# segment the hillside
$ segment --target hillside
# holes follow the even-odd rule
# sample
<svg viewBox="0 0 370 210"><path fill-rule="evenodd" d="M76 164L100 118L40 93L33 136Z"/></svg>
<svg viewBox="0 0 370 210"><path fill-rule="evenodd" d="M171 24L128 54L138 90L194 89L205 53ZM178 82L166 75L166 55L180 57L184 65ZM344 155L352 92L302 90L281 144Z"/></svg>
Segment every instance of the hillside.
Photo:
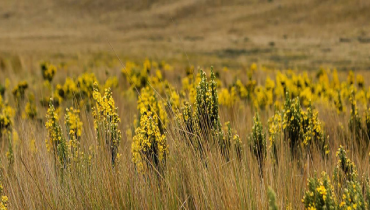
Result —
<svg viewBox="0 0 370 210"><path fill-rule="evenodd" d="M299 1L287 0L259 1L255 0L243 1L238 0L228 1L192 0L144 0L139 2L131 0L125 1L112 0L74 1L70 0L54 1L50 0L32 1L22 0L18 1L4 0L0 2L0 53L5 54L20 54L24 56L42 54L86 54L104 52L113 56L110 43L121 56L143 58L148 57L186 62L193 64L211 64L220 63L224 65L242 64L256 61L269 65L281 67L300 67L309 69L324 66L335 66L339 68L370 69L370 27L368 23L370 19L370 2L363 0L305 0Z"/></svg>

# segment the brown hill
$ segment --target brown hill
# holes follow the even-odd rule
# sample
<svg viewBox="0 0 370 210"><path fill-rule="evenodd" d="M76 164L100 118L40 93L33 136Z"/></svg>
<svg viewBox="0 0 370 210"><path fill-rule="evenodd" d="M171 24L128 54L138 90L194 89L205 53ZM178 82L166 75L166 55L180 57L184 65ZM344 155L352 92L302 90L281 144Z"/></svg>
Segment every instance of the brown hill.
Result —
<svg viewBox="0 0 370 210"><path fill-rule="evenodd" d="M365 0L246 0L215 1L209 0L127 0L123 1L87 0L76 1L72 0L17 0L2 0L0 4L0 51L4 54L12 53L49 55L50 54L68 54L104 52L112 55L110 44L123 56L142 58L151 57L163 59L184 60L191 63L220 63L228 65L257 61L268 65L288 67L316 68L320 66L332 65L341 68L370 69L370 2Z"/></svg>

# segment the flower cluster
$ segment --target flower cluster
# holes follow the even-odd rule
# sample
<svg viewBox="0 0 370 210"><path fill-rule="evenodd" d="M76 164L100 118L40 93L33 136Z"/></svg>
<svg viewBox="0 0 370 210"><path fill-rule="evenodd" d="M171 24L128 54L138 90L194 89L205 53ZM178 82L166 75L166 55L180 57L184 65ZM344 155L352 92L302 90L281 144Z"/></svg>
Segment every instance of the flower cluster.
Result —
<svg viewBox="0 0 370 210"><path fill-rule="evenodd" d="M366 198L362 188L365 184L368 188L368 183L361 184L357 177L356 167L352 161L347 158L346 152L341 145L337 153L337 157L339 158L338 163L334 171L334 181L332 186L330 180L324 171L320 179L315 177L308 180L307 188L308 188L302 200L306 209L338 209L342 210L355 209L365 209L369 204L369 199ZM366 189L366 195L367 197L370 191ZM336 194L341 196L337 198Z"/></svg>
<svg viewBox="0 0 370 210"><path fill-rule="evenodd" d="M268 148L270 152L271 150L272 156L274 161L277 161L277 141L281 139L282 123L282 115L280 111L276 110L275 111L274 115L269 118L268 123L269 145Z"/></svg>
<svg viewBox="0 0 370 210"><path fill-rule="evenodd" d="M137 108L139 112L139 119L142 114L149 111L158 116L156 119L156 123L157 123L162 134L163 134L166 128L167 122L167 114L162 103L162 101L158 100L155 93L152 88L148 87L145 87L141 89L140 94L138 98L137 104Z"/></svg>
<svg viewBox="0 0 370 210"><path fill-rule="evenodd" d="M58 158L59 162L62 166L64 168L67 166L68 162L68 154L66 142L62 132L61 125L60 127L58 114L56 111L52 102L52 99L50 99L50 102L46 117L47 121L45 125L48 131L48 139L46 139L46 144L48 151L52 150L55 158Z"/></svg>
<svg viewBox="0 0 370 210"><path fill-rule="evenodd" d="M122 73L131 87L132 88L139 90L151 84L157 91L162 91L164 85L168 85L163 79L162 73L173 71L173 67L163 61L158 63L158 62L147 59L146 58L142 65L142 66L132 62L126 62L125 68L122 69ZM155 74L151 76L151 72Z"/></svg>
<svg viewBox="0 0 370 210"><path fill-rule="evenodd" d="M357 177L357 170L355 165L347 156L345 149L341 146L340 147L337 152L336 155L339 159L337 163L337 165L334 171L334 180L341 185L347 181L352 181L356 179Z"/></svg>
<svg viewBox="0 0 370 210"><path fill-rule="evenodd" d="M310 102L306 112L303 112L302 129L303 127L303 144L306 148L314 143L326 156L329 152L329 149L327 143L327 137L325 136L323 128L322 123L318 118L318 111L315 110L314 111Z"/></svg>
<svg viewBox="0 0 370 210"><path fill-rule="evenodd" d="M248 81L244 83L239 78L231 85L235 88L238 98L243 99L247 99L247 101L251 101L254 106L260 108L272 107L275 104L283 102L285 93L289 92L292 98L300 97L300 104L304 107L308 107L311 102L319 102L324 103L330 106L334 105L339 113L345 112L345 101L349 99L351 95L351 90L355 85L355 76L353 72L349 73L347 81L340 82L338 78L338 74L336 70L331 71L325 69L321 69L317 72L316 77L312 77L307 73L298 74L291 70L281 71L277 71L274 78L267 77L264 84L258 84L256 80L252 78L257 70L253 70L249 69L247 72L248 77ZM366 106L370 98L370 92L364 88L364 80L362 75L358 74L357 77L357 87L359 88L354 97L363 105ZM228 95L224 89L222 89L223 95L228 96Z"/></svg>
<svg viewBox="0 0 370 210"><path fill-rule="evenodd" d="M96 82L94 85L93 97L96 103L95 107L93 109L94 125L97 135L97 137L100 142L105 144L110 154L113 166L115 164L117 156L119 155L118 151L118 147L121 139L121 132L118 127L118 123L121 122L117 112L118 107L115 107L115 103L110 88L106 89L103 97L98 89L98 85Z"/></svg>
<svg viewBox="0 0 370 210"><path fill-rule="evenodd" d="M350 210L362 209L366 209L366 204L368 205L365 201L362 192L362 187L358 181L348 181L346 184L347 187L343 190L342 201L339 205L340 209L347 210L352 209Z"/></svg>
<svg viewBox="0 0 370 210"><path fill-rule="evenodd" d="M339 205L340 209L365 209L365 205L369 205L365 203L361 185L358 179L358 176L356 166L347 156L346 152L341 145L336 154L339 159L335 168L334 173L334 180L337 185L336 188L338 194L342 194L342 200Z"/></svg>
<svg viewBox="0 0 370 210"><path fill-rule="evenodd" d="M13 108L10 106L9 106L7 102L4 102L2 97L0 94L0 138L5 131L11 131L13 123L13 118L15 113Z"/></svg>
<svg viewBox="0 0 370 210"><path fill-rule="evenodd" d="M230 92L229 90L225 88L221 89L220 93L218 95L218 102L219 104L230 108L231 106L232 108L238 99L237 100L237 96L236 87L231 87L231 88Z"/></svg>
<svg viewBox="0 0 370 210"><path fill-rule="evenodd" d="M312 108L310 101L306 112L302 110L299 98L292 100L289 98L289 94L287 92L286 96L286 100L284 105L283 126L284 134L284 138L289 142L292 154L294 156L304 149L310 149L311 146L315 146L323 152L323 155L327 155L329 151L327 144L327 138L325 135L322 123L318 118L318 112Z"/></svg>
<svg viewBox="0 0 370 210"><path fill-rule="evenodd" d="M196 74L194 74L194 68L193 66L191 67L186 69L186 78L185 76L182 80L182 88L184 93L188 93L188 98L191 104L195 103L196 97L196 87L199 83L201 79L200 78L200 73Z"/></svg>
<svg viewBox="0 0 370 210"><path fill-rule="evenodd" d="M51 82L55 74L56 74L57 68L53 65L47 62L43 62L40 64L41 70L41 72L44 80Z"/></svg>
<svg viewBox="0 0 370 210"><path fill-rule="evenodd" d="M146 167L155 167L159 169L160 167L164 166L166 159L168 149L165 132L168 120L166 111L161 101L157 99L156 94L151 87L146 86L141 89L140 94L137 101L137 108L139 112L139 124L134 126L136 126L135 133L132 144L133 162L135 163L139 170L143 170ZM174 99L176 100L176 95Z"/></svg>
<svg viewBox="0 0 370 210"><path fill-rule="evenodd" d="M341 96L340 91L337 91L337 97L334 101L335 106L338 114L342 113L346 110L344 104L343 104Z"/></svg>
<svg viewBox="0 0 370 210"><path fill-rule="evenodd" d="M82 133L82 128L83 124L80 119L80 110L72 108L66 109L65 120L66 129L68 134L68 145L70 149L70 154L72 159L74 159L78 158L80 145L80 140Z"/></svg>
<svg viewBox="0 0 370 210"><path fill-rule="evenodd" d="M166 157L168 153L168 148L165 135L161 133L158 123L158 116L151 111L148 110L141 113L140 124L135 130L135 136L133 137L132 148L133 161L139 170L142 171L146 167L154 167L159 168L165 164Z"/></svg>
<svg viewBox="0 0 370 210"><path fill-rule="evenodd" d="M78 92L81 96L83 98L88 98L88 99L92 98L96 87L98 86L98 83L96 77L94 73L84 73L77 78L77 82Z"/></svg>
<svg viewBox="0 0 370 210"><path fill-rule="evenodd" d="M3 186L1 182L1 179L0 181L0 210L7 210L8 208L8 198L7 196L3 194Z"/></svg>
<svg viewBox="0 0 370 210"><path fill-rule="evenodd" d="M178 93L174 90L171 90L170 95L170 103L173 111L174 110L178 110L180 107L180 97Z"/></svg>
<svg viewBox="0 0 370 210"><path fill-rule="evenodd" d="M211 80L212 81L208 82L205 72L201 70L200 72L201 80L198 85L196 89L196 93L195 112L195 120L197 121L199 128L203 130L205 135L207 136L211 130L220 130L221 126L220 119L219 121L218 101L217 88L215 78L216 78L212 67L211 69Z"/></svg>
<svg viewBox="0 0 370 210"><path fill-rule="evenodd" d="M302 200L303 204L304 202L305 209L337 209L337 203L333 187L328 176L324 171L321 176L321 178L317 178L316 175L312 178L309 178L308 182L307 187L308 188Z"/></svg>
<svg viewBox="0 0 370 210"><path fill-rule="evenodd" d="M58 106L65 100L70 99L74 99L80 107L86 106L88 111L90 107L90 101L93 97L94 84L97 80L94 73L83 73L75 80L72 78L67 77L64 84L57 84L55 90L53 94L54 102L54 106ZM47 98L42 99L42 103L44 106L49 103Z"/></svg>
<svg viewBox="0 0 370 210"><path fill-rule="evenodd" d="M300 143L303 131L302 130L302 116L303 112L301 109L299 98L294 98L296 99L292 100L289 98L289 94L287 92L286 96L286 100L284 106L283 124L284 136L285 140L289 142L291 153L293 156L299 152L297 150L301 149L300 147Z"/></svg>
<svg viewBox="0 0 370 210"><path fill-rule="evenodd" d="M148 85L148 75L151 69L151 63L147 58L144 62L142 67L139 66L134 63L130 62L127 62L125 66L122 70L123 75L127 78L127 80L131 86L137 89L140 89Z"/></svg>
<svg viewBox="0 0 370 210"><path fill-rule="evenodd" d="M269 84L269 77L266 81L266 87L261 86L257 86L254 90L254 98L253 96L254 102L254 106L257 108L265 109L266 108L273 105L273 92L274 84L270 84L269 86L268 82ZM274 82L270 80L272 83Z"/></svg>
<svg viewBox="0 0 370 210"><path fill-rule="evenodd" d="M109 77L106 81L104 85L105 90L107 88L114 88L118 87L118 78L114 76L115 77Z"/></svg>
<svg viewBox="0 0 370 210"><path fill-rule="evenodd" d="M63 92L59 95L63 95L64 98L68 98L70 99L76 97L76 96L79 92L76 82L71 78L67 77L64 84L61 89ZM84 87L84 83L82 83L83 85ZM84 81L86 80L81 80Z"/></svg>
<svg viewBox="0 0 370 210"><path fill-rule="evenodd" d="M245 99L247 99L249 96L249 91L247 90L254 89L255 83L257 82L253 81L249 81L246 86L244 86L240 79L238 79L233 86L235 87L240 98Z"/></svg>
<svg viewBox="0 0 370 210"><path fill-rule="evenodd" d="M20 101L19 102L24 99L25 95L25 92L28 87L28 83L25 81L21 81L21 83L20 81L14 89L13 89L12 93L16 101Z"/></svg>
<svg viewBox="0 0 370 210"><path fill-rule="evenodd" d="M200 69L199 77L197 76L198 85L196 87L196 93L193 107L190 103L185 102L180 111L176 117L181 128L180 132L182 135L193 148L203 154L206 145L218 144L221 154L226 158L224 159L229 160L231 148L234 148L236 156L240 161L242 153L242 143L239 136L233 130L228 122L225 125L226 129L222 129L222 125L219 118L219 108L218 106L220 99L217 92L218 82L212 67L211 70L211 81L207 81L206 73ZM182 83L187 85L187 91L191 92L193 90L193 83L188 83L193 71L191 68L185 81L184 79ZM221 101L225 99L225 93L221 97ZM233 86L232 89L236 89Z"/></svg>

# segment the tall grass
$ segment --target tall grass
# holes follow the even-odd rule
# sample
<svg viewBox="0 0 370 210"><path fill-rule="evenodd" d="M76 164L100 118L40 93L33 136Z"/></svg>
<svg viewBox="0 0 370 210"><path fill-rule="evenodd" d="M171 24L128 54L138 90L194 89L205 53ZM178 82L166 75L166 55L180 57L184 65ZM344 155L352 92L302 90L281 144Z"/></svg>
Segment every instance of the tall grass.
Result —
<svg viewBox="0 0 370 210"><path fill-rule="evenodd" d="M45 144L48 135L45 125L45 118L41 115L39 120L25 119L18 115L14 118L14 127L19 137L13 141L14 162L9 165L5 155L8 143L1 139L1 153L0 158L1 166L0 176L4 189L3 193L9 197L8 209L268 209L273 195L271 188L275 193L275 202L278 207L286 209L303 209L302 199L305 193L307 179L317 172L326 171L329 177L333 177L333 170L338 162L335 152L340 145L346 145L349 155L357 166L359 176L370 174L368 147L358 147L354 140L353 134L347 125L351 116L349 112L343 114L320 104L316 106L320 120L325 123L326 135L330 136L328 143L331 152L323 159L321 148L312 147L309 155L303 155L297 158L291 154L291 146L282 138L276 138L275 142L277 149L275 154L269 153L263 157L263 165L254 151L250 149L249 137L252 132L253 120L256 110L254 103L242 102L230 107L219 107L220 122L229 121L240 137L243 151L239 154L231 149L226 160L220 151L219 145L208 146L200 153L196 148L189 146L188 139L193 138L192 133L186 132L185 124L177 123L176 118L170 116L178 111L174 108L168 112L169 118L166 128L166 136L169 152L163 169L159 170L155 167L146 167L143 171L139 171L132 160L131 146L133 134L133 123L138 114L136 98L123 97L120 93L121 89L113 89L113 97L122 121L118 125L123 134L118 147L119 155L112 166L112 155L96 136L93 117L90 108L81 110L82 133L78 143L85 154L85 161L81 164L72 164L64 169L56 168L54 154L47 151ZM267 121L274 113L274 108L269 107L259 110L260 124L267 128ZM173 83L177 82L173 73L168 75ZM35 94L36 99L44 97L41 91ZM63 121L59 121L62 131L66 131ZM366 142L368 137L362 136L360 141ZM39 88L30 85L30 89L39 90ZM166 100L166 96L158 96L162 100ZM45 111L40 111L39 115L45 114ZM223 76L227 79L228 75L223 73ZM264 134L268 134L266 129Z"/></svg>

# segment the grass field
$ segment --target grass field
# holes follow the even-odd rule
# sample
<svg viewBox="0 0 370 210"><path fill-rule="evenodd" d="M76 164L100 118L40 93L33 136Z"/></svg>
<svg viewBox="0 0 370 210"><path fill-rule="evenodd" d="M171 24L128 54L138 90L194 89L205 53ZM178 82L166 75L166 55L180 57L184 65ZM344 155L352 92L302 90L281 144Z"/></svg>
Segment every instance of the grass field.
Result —
<svg viewBox="0 0 370 210"><path fill-rule="evenodd" d="M369 178L370 144L370 72L370 2L363 0L301 0L232 1L180 0L104 1L100 0L26 1L2 0L0 7L0 209L370 209L370 182Z"/></svg>

